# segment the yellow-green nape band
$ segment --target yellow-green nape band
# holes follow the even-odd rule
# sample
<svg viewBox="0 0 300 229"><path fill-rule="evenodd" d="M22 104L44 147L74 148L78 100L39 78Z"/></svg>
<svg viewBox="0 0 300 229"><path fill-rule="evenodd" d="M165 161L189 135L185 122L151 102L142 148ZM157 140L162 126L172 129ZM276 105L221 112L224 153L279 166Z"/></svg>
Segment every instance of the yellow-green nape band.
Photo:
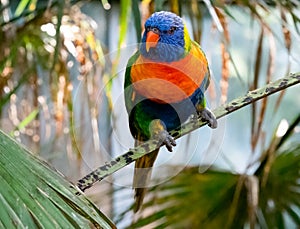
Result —
<svg viewBox="0 0 300 229"><path fill-rule="evenodd" d="M184 37L185 47L184 47L186 51L189 51L191 47L191 41L188 31L187 27L184 23Z"/></svg>

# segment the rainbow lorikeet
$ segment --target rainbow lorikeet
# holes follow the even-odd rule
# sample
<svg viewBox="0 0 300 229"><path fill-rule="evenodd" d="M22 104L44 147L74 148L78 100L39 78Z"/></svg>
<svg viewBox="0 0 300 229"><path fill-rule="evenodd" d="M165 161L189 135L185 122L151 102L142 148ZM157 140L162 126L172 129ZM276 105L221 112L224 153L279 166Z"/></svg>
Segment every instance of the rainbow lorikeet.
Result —
<svg viewBox="0 0 300 229"><path fill-rule="evenodd" d="M154 138L160 140L162 144L165 144L168 150L172 152L172 147L176 145L174 139L169 135L168 131L178 128L184 122L192 115L197 115L208 121L208 125L212 128L217 128L217 121L214 115L206 106L204 92L208 87L210 79L210 75L207 60L200 46L195 42L191 40L186 27L182 19L174 13L162 11L152 14L145 23L145 30L142 37L142 42L138 50L129 60L126 69L124 86L126 107L129 117L129 124L131 133L136 140L136 144ZM145 188L151 176L151 170L158 153L158 149L136 160L133 185L136 191L135 195L136 203L134 211L138 211L142 203L145 193Z"/></svg>

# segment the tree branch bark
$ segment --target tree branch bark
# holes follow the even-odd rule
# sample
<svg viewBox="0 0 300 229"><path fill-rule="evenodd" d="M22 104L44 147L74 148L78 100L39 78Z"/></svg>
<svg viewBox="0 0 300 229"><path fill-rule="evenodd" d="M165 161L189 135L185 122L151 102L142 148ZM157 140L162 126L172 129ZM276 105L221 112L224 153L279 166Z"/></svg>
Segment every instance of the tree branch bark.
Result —
<svg viewBox="0 0 300 229"><path fill-rule="evenodd" d="M101 180L117 171L122 168L130 164L139 158L145 155L162 146L157 140L150 140L145 143L135 148L131 149L123 155L119 156L112 160L99 167L78 181L77 185L80 190L83 191L93 186L93 184ZM258 89L249 92L245 95L233 100L230 102L215 109L213 112L218 119L233 112L242 108L263 98L294 85L300 83L300 71L299 73L289 74L289 75L274 82L268 84ZM178 129L171 131L170 134L176 139L177 139L207 124L208 123L201 120L192 120L183 125Z"/></svg>

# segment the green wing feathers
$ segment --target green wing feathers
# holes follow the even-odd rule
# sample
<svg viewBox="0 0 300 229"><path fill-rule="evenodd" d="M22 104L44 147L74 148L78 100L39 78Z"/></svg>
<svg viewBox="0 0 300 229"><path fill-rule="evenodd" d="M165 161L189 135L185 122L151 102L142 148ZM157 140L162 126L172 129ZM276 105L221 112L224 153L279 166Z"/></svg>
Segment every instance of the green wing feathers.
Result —
<svg viewBox="0 0 300 229"><path fill-rule="evenodd" d="M131 67L135 62L139 56L140 54L138 50L129 60L126 67L125 76L124 88L125 98L125 103L128 114L132 109L134 104L134 100L132 84L130 72L131 72Z"/></svg>

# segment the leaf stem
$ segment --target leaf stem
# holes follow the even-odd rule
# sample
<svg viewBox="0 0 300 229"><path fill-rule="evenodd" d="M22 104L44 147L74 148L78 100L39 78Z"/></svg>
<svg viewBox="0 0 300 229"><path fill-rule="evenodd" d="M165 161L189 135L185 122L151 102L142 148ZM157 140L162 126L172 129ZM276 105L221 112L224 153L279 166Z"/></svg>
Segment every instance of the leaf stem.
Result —
<svg viewBox="0 0 300 229"><path fill-rule="evenodd" d="M138 146L121 155L99 167L78 181L77 185L80 190L83 191L93 186L97 182L112 174L122 168L130 164L139 158L145 155L162 146L157 140L150 140L145 143ZM261 88L250 91L245 95L237 98L228 103L216 108L213 112L218 119L222 117L240 109L259 100L277 92L297 84L300 83L300 71L299 73L289 74L289 75L278 80L270 83ZM207 121L197 120L192 120L183 125L178 129L171 131L170 134L176 139L177 139L207 124Z"/></svg>

